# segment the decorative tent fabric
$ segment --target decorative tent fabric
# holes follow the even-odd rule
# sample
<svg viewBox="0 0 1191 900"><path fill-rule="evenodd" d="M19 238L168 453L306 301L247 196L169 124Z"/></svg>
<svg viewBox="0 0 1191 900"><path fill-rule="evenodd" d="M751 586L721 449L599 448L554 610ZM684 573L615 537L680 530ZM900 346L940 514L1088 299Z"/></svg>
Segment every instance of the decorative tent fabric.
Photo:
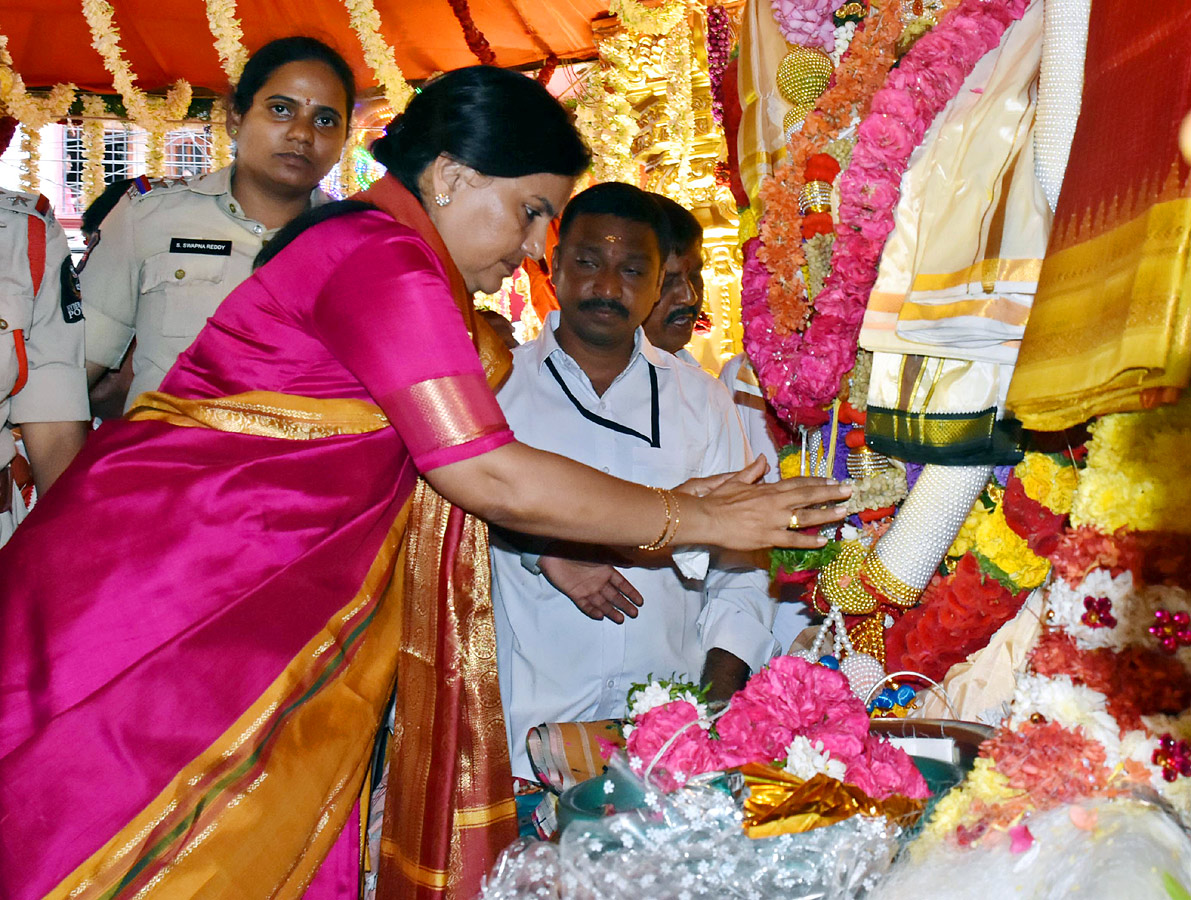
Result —
<svg viewBox="0 0 1191 900"><path fill-rule="evenodd" d="M114 16L122 37L121 45L142 90L155 90L183 78L196 85L222 92L227 86L201 0L120 0ZM84 91L111 92L112 80L95 49L78 0L5 0L2 26L16 70L30 88L69 81ZM495 52L497 66L514 67L540 64L547 56L542 44L563 60L595 57L591 20L607 12L607 0L469 0L472 18ZM397 62L407 77L414 80L477 62L447 0L376 0L383 35L395 49ZM311 3L300 0L241 0L233 5L250 51L276 37L304 33L325 40L345 55L363 87L375 82L349 21L348 5L339 1Z"/></svg>

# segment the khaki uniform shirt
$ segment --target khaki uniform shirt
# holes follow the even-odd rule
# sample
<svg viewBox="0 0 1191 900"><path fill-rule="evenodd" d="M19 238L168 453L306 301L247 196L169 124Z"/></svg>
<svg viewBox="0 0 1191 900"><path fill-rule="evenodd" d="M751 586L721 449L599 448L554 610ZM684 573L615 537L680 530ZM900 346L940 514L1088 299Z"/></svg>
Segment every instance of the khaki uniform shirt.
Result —
<svg viewBox="0 0 1191 900"><path fill-rule="evenodd" d="M83 316L65 235L46 201L36 195L0 189L0 468L8 464L16 451L10 426L28 422L90 421L84 361L84 333ZM45 227L45 258L39 288L35 291L28 244L30 216L41 219ZM22 372L21 354L25 357L26 382L16 395L11 394Z"/></svg>
<svg viewBox="0 0 1191 900"><path fill-rule="evenodd" d="M84 309L87 318L86 360L113 368L118 366L134 335L137 339L128 405L139 393L156 389L181 352L186 350L225 297L251 274L253 258L276 232L245 216L231 192L231 166L196 178L153 180L142 190L134 185L107 216L80 269ZM327 197L317 190L312 195L312 205L327 201Z"/></svg>

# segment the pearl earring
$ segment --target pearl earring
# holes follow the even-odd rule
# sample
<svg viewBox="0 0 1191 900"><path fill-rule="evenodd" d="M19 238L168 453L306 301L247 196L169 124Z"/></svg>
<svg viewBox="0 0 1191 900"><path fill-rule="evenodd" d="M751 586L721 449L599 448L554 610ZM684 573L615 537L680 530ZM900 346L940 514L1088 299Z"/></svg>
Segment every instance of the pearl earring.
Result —
<svg viewBox="0 0 1191 900"><path fill-rule="evenodd" d="M451 202L451 198L448 194L441 192L435 194L434 201L438 207L446 207Z"/></svg>

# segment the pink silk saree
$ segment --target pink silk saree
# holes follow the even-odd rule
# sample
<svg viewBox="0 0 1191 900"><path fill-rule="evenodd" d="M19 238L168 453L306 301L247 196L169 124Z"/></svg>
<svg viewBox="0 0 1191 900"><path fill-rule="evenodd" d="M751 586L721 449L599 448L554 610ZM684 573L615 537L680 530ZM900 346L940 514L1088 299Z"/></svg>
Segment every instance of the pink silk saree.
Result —
<svg viewBox="0 0 1191 900"><path fill-rule="evenodd" d="M463 514L441 503L431 568L414 568L407 540L418 473L485 452L513 439L493 398L440 253L414 230L371 211L334 220L307 232L227 299L136 420L105 424L0 555L0 896L106 898L147 897L299 897L313 881L318 896L354 896L359 796L381 712L417 632L416 605L403 603L407 584L432 587L461 567L461 537L480 542L474 523L452 537L444 525ZM398 885L388 896L442 896L451 883L449 859L425 851L426 839L407 851L430 892ZM458 680L459 634L441 633L442 680ZM495 844L512 835L497 791L487 807ZM467 698L435 713L457 723ZM409 758L426 760L429 749L406 742ZM451 592L439 590L434 602L450 611Z"/></svg>

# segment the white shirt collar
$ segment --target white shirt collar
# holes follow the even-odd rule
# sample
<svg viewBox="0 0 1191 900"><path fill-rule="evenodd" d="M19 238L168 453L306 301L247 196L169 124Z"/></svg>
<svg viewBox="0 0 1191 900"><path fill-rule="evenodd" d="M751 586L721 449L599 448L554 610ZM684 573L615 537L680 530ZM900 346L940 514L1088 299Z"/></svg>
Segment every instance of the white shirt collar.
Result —
<svg viewBox="0 0 1191 900"><path fill-rule="evenodd" d="M556 353L560 354L566 358L571 359L558 343L554 333L559 324L561 314L558 309L549 313L540 333L533 343L533 362L536 369L540 370L544 365L547 358ZM642 328L638 327L634 336L634 348L628 364L624 371L628 371L640 356L655 367L670 368L674 357L657 349L647 339Z"/></svg>

